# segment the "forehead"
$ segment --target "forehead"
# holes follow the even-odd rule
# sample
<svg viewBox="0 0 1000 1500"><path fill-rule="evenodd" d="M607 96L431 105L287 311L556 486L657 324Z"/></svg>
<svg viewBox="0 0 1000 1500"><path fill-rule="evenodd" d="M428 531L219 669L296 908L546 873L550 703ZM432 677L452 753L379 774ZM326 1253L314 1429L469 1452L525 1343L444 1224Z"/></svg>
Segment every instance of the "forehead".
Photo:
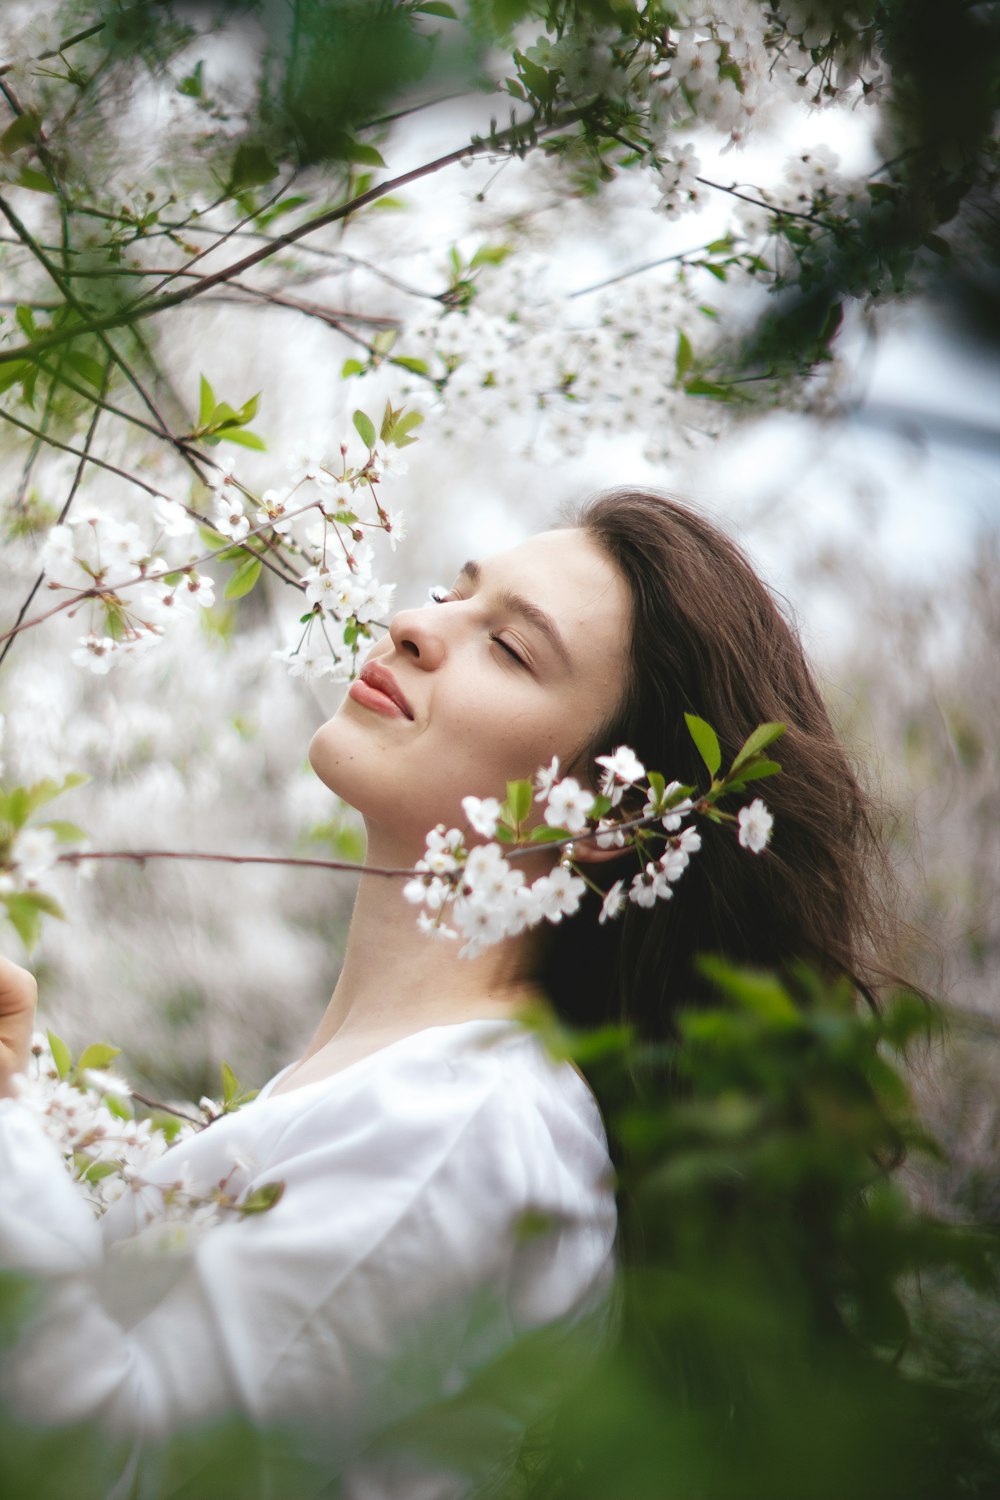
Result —
<svg viewBox="0 0 1000 1500"><path fill-rule="evenodd" d="M612 658L623 657L628 645L631 606L627 585L615 564L588 533L577 528L541 532L518 545L481 560L484 587L513 589L552 616L562 633L574 662L579 665L595 658L605 667Z"/></svg>

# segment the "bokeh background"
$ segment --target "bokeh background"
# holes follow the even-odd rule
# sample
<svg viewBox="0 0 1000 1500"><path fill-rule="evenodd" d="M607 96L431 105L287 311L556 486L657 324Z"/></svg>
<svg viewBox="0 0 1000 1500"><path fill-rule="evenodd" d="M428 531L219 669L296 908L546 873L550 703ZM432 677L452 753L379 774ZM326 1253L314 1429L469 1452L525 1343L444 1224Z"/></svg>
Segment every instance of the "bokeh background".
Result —
<svg viewBox="0 0 1000 1500"><path fill-rule="evenodd" d="M384 202L277 251L243 279L257 294L226 285L147 323L130 348L177 433L191 430L200 376L236 405L258 391L265 452L219 447L254 491L282 484L298 456L356 442L351 413L405 400L427 418L401 472L385 474L382 499L406 512L407 539L377 563L402 604L420 601L470 555L511 544L600 487L649 484L684 498L739 538L798 624L845 737L883 801L907 931L891 959L969 1018L922 1079L928 1106L952 1147L953 1189L991 1195L985 1162L997 1141L998 737L1000 423L995 206L989 204L996 140L979 130L981 172L889 284L847 287L829 357L793 362L738 403L691 398L677 380L680 331L699 360L745 344L803 278L705 273L703 247L737 235L717 263L768 226L767 203L815 202L816 182L870 182L906 123L906 90L930 63L897 58L900 83L883 62L826 101L759 79L753 132L720 129L707 106L672 121L672 151L696 200L674 213L667 166L648 172L620 152L600 189L560 154L491 152L408 183ZM324 75L323 37L352 7L167 6L176 34L143 29L151 7L6 7L10 119L37 104L73 191L119 213L115 259L109 218L76 216L72 230L115 288L128 270L176 270L197 246L206 273L335 200L341 191L409 171L506 122L506 105L469 81L510 75L512 44L531 50L543 28L529 5L421 15L418 26L438 39L433 67L392 75L361 120L387 167L330 159L309 135L291 174L227 186L223 166L247 140L280 159L278 92L262 87L271 68L318 70L333 96L352 67L352 32L338 33L335 67ZM80 624L62 617L16 637L0 670L4 776L9 784L85 771L91 779L59 805L88 831L92 846L359 857L358 821L317 783L304 760L310 733L335 707L342 685L289 677L271 652L289 643L299 607L270 579L245 598L182 623L149 655L97 677L69 661ZM101 1037L122 1046L133 1078L165 1097L217 1092L220 1059L257 1084L302 1048L335 982L353 888L350 875L161 862L55 875L66 921L48 921L35 954L46 1019L76 1046ZM38 570L39 549L72 480L73 458L4 423L0 607L8 629ZM100 90L80 94L105 132L73 130L67 86L37 60L113 10L120 19ZM96 439L104 456L187 500L202 493L169 445L105 418ZM21 341L14 307L58 302L37 261L8 225L0 245L7 345ZM7 138L7 194L33 235L58 235L58 206L22 178L31 146ZM728 4L683 10L677 28L700 38L758 21L768 7ZM131 517L145 504L126 480L91 469L79 499ZM843 17L837 7L783 7L802 46ZM69 397L51 410L49 431L79 439L90 413ZM610 10L583 7L591 63L608 43ZM304 203L271 220L257 218L287 180ZM1 397L9 412L38 423L15 386ZM64 54L96 67L101 36ZM394 362L398 355L451 375L446 382ZM950 88L951 52L934 65ZM19 939L6 928L5 951L20 957ZM477 15L494 26L468 42ZM139 233L144 204L159 214Z"/></svg>

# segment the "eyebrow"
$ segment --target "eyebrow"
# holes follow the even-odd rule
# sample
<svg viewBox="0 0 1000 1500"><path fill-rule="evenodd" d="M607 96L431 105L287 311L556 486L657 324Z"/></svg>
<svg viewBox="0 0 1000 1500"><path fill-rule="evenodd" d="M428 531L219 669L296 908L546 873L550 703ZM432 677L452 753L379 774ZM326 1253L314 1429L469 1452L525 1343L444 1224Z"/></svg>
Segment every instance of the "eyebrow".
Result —
<svg viewBox="0 0 1000 1500"><path fill-rule="evenodd" d="M564 640L552 617L537 605L509 589L504 588L496 591L495 598L500 607L519 615L538 630L549 643L568 669L572 670L572 662ZM459 576L467 577L474 586L478 586L482 578L482 568L478 561L470 559L463 564Z"/></svg>

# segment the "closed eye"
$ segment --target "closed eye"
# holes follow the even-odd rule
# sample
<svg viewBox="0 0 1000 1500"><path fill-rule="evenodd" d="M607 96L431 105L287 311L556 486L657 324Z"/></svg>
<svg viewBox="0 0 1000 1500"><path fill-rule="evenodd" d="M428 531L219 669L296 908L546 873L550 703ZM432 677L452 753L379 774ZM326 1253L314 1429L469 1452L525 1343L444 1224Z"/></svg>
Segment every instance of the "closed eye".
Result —
<svg viewBox="0 0 1000 1500"><path fill-rule="evenodd" d="M528 664L523 657L496 632L489 632L489 639L498 646L519 666L527 668ZM448 590L441 586L435 586L429 589L429 600L435 604L446 604L452 602L458 602L461 596L457 596L453 590Z"/></svg>
<svg viewBox="0 0 1000 1500"><path fill-rule="evenodd" d="M513 648L501 637L494 632L490 632L490 640L502 648L519 666L526 667L527 664L517 651Z"/></svg>

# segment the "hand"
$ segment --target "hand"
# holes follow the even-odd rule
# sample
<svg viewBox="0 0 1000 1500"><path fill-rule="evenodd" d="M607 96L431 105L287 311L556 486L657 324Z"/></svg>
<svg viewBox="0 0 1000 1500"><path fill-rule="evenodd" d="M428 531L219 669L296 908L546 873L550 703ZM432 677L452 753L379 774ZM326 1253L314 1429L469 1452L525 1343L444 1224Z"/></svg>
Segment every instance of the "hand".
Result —
<svg viewBox="0 0 1000 1500"><path fill-rule="evenodd" d="M35 979L29 972L5 958L0 957L0 1096L9 1096L14 1092L9 1083L12 1075L26 1070L34 1024L37 990Z"/></svg>

